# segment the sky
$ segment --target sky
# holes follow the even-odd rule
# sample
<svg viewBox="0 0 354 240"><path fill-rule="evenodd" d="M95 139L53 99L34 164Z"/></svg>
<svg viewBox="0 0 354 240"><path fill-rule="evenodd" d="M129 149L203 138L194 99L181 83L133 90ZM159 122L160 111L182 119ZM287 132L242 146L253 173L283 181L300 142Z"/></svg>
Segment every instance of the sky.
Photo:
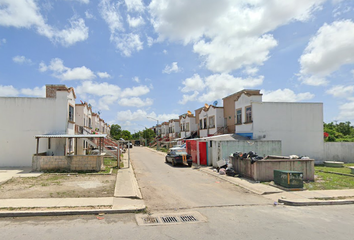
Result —
<svg viewBox="0 0 354 240"><path fill-rule="evenodd" d="M45 84L62 84L74 88L77 97L76 102L85 101L91 104L94 112L100 112L100 116L109 124L119 124L124 129L135 132L181 115L217 101L217 106L222 106L222 98L243 89L259 89L263 94L263 101L292 102L323 102L324 121L354 121L354 1L346 0L177 0L0 0L0 97L45 97Z"/></svg>

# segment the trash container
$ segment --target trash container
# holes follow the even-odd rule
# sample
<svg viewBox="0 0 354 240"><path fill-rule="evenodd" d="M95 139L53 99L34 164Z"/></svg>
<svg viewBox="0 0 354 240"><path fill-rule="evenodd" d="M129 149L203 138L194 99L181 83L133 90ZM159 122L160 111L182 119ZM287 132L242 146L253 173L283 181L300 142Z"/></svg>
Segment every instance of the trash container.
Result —
<svg viewBox="0 0 354 240"><path fill-rule="evenodd" d="M303 188L303 172L295 171L294 171L274 170L274 183L280 186L287 188Z"/></svg>

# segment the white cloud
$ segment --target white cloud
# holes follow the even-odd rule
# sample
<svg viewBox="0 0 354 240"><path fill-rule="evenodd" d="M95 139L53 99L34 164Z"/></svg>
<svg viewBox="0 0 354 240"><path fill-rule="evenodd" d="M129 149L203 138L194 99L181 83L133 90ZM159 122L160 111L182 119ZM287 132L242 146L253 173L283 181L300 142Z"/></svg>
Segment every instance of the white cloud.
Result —
<svg viewBox="0 0 354 240"><path fill-rule="evenodd" d="M143 49L143 44L140 40L140 36L137 34L130 33L128 34L121 34L121 36L119 36L113 37L113 41L115 42L116 46L122 53L124 55L128 57L131 56L132 52L137 51L139 51Z"/></svg>
<svg viewBox="0 0 354 240"><path fill-rule="evenodd" d="M141 16L134 18L136 17L131 17L128 13L127 17L127 21L130 27L134 28L144 25L145 23L142 17Z"/></svg>
<svg viewBox="0 0 354 240"><path fill-rule="evenodd" d="M121 97L125 98L128 97L137 97L143 95L144 95L150 92L150 89L146 86L137 86L139 87L128 88L124 89L121 94Z"/></svg>
<svg viewBox="0 0 354 240"><path fill-rule="evenodd" d="M20 55L13 57L12 60L16 63L22 64L25 63L31 64L32 62L32 60L30 59L28 59L24 56L18 56Z"/></svg>
<svg viewBox="0 0 354 240"><path fill-rule="evenodd" d="M5 44L7 41L4 37L2 40L2 44L3 42Z"/></svg>
<svg viewBox="0 0 354 240"><path fill-rule="evenodd" d="M343 121L354 121L354 98L350 98L349 100L350 100L349 102L342 104L339 108L340 111L338 117L337 115L336 120Z"/></svg>
<svg viewBox="0 0 354 240"><path fill-rule="evenodd" d="M97 75L101 78L110 78L111 76L106 72L97 72Z"/></svg>
<svg viewBox="0 0 354 240"><path fill-rule="evenodd" d="M65 67L62 60L58 58L56 58L51 60L50 65L45 65L42 61L39 66L39 71L43 72L49 70L53 71L53 76L64 81L69 80L91 80L95 78L96 76L92 71L84 66L80 67L73 68Z"/></svg>
<svg viewBox="0 0 354 240"><path fill-rule="evenodd" d="M128 12L135 12L133 11L139 12L143 12L144 10L144 6L142 1L140 0L125 0L125 3L127 7Z"/></svg>
<svg viewBox="0 0 354 240"><path fill-rule="evenodd" d="M40 87L42 88L36 87L32 89L29 88L25 88L21 89L21 94L29 96L40 97L46 97L46 87L44 86Z"/></svg>
<svg viewBox="0 0 354 240"><path fill-rule="evenodd" d="M181 88L181 92L189 92L194 91L193 95L183 95L183 99L178 102L184 104L190 101L197 100L201 102L210 102L219 99L246 88L250 88L261 85L263 82L263 76L251 77L245 78L235 77L231 75L226 73L218 74L211 75L203 79L197 74L190 78L188 78L181 83L185 86ZM204 89L204 93L199 96L196 92Z"/></svg>
<svg viewBox="0 0 354 240"><path fill-rule="evenodd" d="M181 99L178 103L183 104L183 105L190 101L194 101L198 99L197 98L199 94L199 92L197 91L193 91L195 92L191 95L184 94L182 97L182 101Z"/></svg>
<svg viewBox="0 0 354 240"><path fill-rule="evenodd" d="M297 94L293 91L289 89L277 89L279 90L272 91L268 91L262 90L263 96L262 98L264 102L298 102L312 99L315 95L308 92L302 93Z"/></svg>
<svg viewBox="0 0 354 240"><path fill-rule="evenodd" d="M277 46L277 42L271 34L269 33L279 27L293 21L307 21L325 0L270 0L266 1L254 0L235 1L233 0L194 0L196 1L182 0L177 1L171 0L152 0L149 6L149 10L152 17L151 21L155 29L159 36L160 41L167 39L171 41L178 41L187 44L193 44L194 51L201 56L209 70L216 72L229 72L233 70L249 66L262 65L269 57L270 50Z"/></svg>
<svg viewBox="0 0 354 240"><path fill-rule="evenodd" d="M136 76L132 78L133 81L139 83L140 82L139 77Z"/></svg>
<svg viewBox="0 0 354 240"><path fill-rule="evenodd" d="M148 113L144 110L138 109L137 111L133 112L130 111L132 110L121 111L117 113L117 120L120 121L125 122L130 121L128 122L135 121L143 121L147 120L155 122L155 120L147 118L149 117L160 120L159 121L159 123L170 120L171 119L176 119L178 118L178 114L160 114L158 115L154 112Z"/></svg>
<svg viewBox="0 0 354 240"><path fill-rule="evenodd" d="M326 91L326 93L331 95L335 97L342 98L350 97L353 93L354 91L354 87L353 85L349 86L337 85L338 86L334 86Z"/></svg>
<svg viewBox="0 0 354 240"><path fill-rule="evenodd" d="M175 72L176 73L181 71L182 70L178 67L178 63L177 62L173 62L171 65L171 66L166 65L164 70L161 72L169 74L173 72Z"/></svg>
<svg viewBox="0 0 354 240"><path fill-rule="evenodd" d="M88 37L88 27L86 27L84 20L80 18L78 19L74 17L69 20L70 26L64 29L60 30L47 24L46 24L45 20L41 14L39 8L34 0L3 0L0 4L0 26L21 28L25 28L29 29L33 27L36 29L39 34L45 36L54 42L58 42L64 46L71 46L77 42L86 40Z"/></svg>
<svg viewBox="0 0 354 240"><path fill-rule="evenodd" d="M203 80L198 74L194 74L193 77L185 79L182 83L185 86L180 90L183 92L197 91L201 91L205 88L205 84Z"/></svg>
<svg viewBox="0 0 354 240"><path fill-rule="evenodd" d="M163 51L164 54L167 54L168 52L165 48Z"/></svg>
<svg viewBox="0 0 354 240"><path fill-rule="evenodd" d="M92 14L87 10L86 12L85 10L85 17L88 19L95 19L95 16Z"/></svg>
<svg viewBox="0 0 354 240"><path fill-rule="evenodd" d="M110 41L114 43L117 49L121 51L122 54L128 57L135 51L139 51L143 49L143 44L140 39L140 35L133 33L123 33L125 30L123 26L122 19L119 9L121 3L115 3L117 4L112 3L108 0L101 0L99 5L100 9L100 13L102 17L108 25L111 33L110 37Z"/></svg>
<svg viewBox="0 0 354 240"><path fill-rule="evenodd" d="M68 0L71 1L76 1L81 3L88 4L90 0Z"/></svg>
<svg viewBox="0 0 354 240"><path fill-rule="evenodd" d="M0 96L3 97L16 97L19 93L19 91L11 85L6 86L0 85Z"/></svg>
<svg viewBox="0 0 354 240"><path fill-rule="evenodd" d="M255 67L247 67L243 70L243 74L244 73L248 75L252 75L250 76L256 75L259 69Z"/></svg>
<svg viewBox="0 0 354 240"><path fill-rule="evenodd" d="M154 43L154 39L151 37L147 36L147 43L150 48Z"/></svg>
<svg viewBox="0 0 354 240"><path fill-rule="evenodd" d="M147 98L143 100L142 99L137 97L132 97L134 98L123 98L118 101L119 105L123 106L136 107L140 107L149 106L153 104L153 100L149 98Z"/></svg>
<svg viewBox="0 0 354 240"><path fill-rule="evenodd" d="M301 67L299 80L306 84L312 85L317 82L318 78L320 83L316 85L323 85L328 82L326 79L332 73L339 69L342 66L346 64L354 64L354 23L350 20L343 20L341 21L336 21L329 25L325 24L318 30L315 36L311 39L299 60Z"/></svg>
<svg viewBox="0 0 354 240"><path fill-rule="evenodd" d="M83 95L88 94L96 96L115 96L115 95L119 96L121 89L118 85L109 84L106 82L101 83L97 83L90 81L85 81L79 86L75 88L76 93L80 95L81 94Z"/></svg>

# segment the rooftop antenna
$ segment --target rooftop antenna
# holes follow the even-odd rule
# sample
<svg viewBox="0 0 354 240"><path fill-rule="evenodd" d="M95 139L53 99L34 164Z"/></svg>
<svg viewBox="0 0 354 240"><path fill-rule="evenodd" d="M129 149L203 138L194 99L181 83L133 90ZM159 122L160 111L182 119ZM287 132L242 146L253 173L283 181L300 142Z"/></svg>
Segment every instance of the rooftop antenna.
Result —
<svg viewBox="0 0 354 240"><path fill-rule="evenodd" d="M213 104L215 106L217 106L218 102L219 101L214 101Z"/></svg>

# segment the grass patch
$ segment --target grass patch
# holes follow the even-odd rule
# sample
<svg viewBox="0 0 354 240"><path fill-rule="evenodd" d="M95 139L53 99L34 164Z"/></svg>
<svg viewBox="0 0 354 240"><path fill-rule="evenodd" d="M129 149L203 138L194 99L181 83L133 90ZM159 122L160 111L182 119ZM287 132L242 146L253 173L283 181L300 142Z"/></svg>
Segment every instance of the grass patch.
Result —
<svg viewBox="0 0 354 240"><path fill-rule="evenodd" d="M349 168L347 167L352 166L354 166L354 164L345 164L345 167L341 168L335 168L320 166L315 166L315 181L313 182L304 183L304 187L308 190L320 190L341 189L354 189L354 177L346 176L335 174L336 173L350 174L351 172ZM333 173L327 173L329 172L335 172Z"/></svg>

